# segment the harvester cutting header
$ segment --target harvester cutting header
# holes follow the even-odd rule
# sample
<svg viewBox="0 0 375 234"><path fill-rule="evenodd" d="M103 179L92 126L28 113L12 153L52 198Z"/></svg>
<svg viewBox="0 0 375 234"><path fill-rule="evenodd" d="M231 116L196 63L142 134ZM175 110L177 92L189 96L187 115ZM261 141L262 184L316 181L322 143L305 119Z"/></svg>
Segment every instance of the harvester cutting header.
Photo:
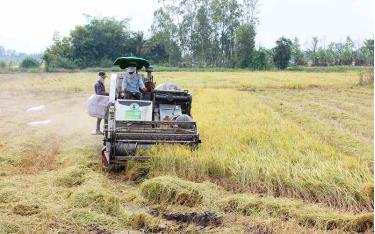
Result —
<svg viewBox="0 0 375 234"><path fill-rule="evenodd" d="M119 65L121 69L127 69L126 73L111 74L109 96L94 95L90 97L88 107L89 114L94 117L104 118L104 135L102 155L102 161L103 167L113 169L118 168L125 164L129 160L144 160L148 158L147 156L134 156L137 149L145 149L154 144L185 144L195 149L200 142L197 125L193 120L191 115L192 97L188 90L183 90L177 85L169 83L162 84L155 88L155 83L151 74L152 68L147 60L136 57L120 57L115 60L114 65ZM145 77L138 73L144 67L148 75Z"/></svg>

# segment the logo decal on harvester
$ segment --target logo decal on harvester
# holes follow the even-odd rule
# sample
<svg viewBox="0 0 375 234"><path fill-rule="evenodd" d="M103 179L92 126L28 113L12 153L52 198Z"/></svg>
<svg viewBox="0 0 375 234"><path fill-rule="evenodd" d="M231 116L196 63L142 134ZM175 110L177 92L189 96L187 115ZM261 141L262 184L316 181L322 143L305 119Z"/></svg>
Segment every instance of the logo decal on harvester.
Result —
<svg viewBox="0 0 375 234"><path fill-rule="evenodd" d="M133 120L138 121L142 120L142 117L140 107L138 103L132 103L129 105L129 109L125 112L125 119L128 120Z"/></svg>
<svg viewBox="0 0 375 234"><path fill-rule="evenodd" d="M130 109L135 110L139 109L139 104L135 103L131 103L130 105Z"/></svg>

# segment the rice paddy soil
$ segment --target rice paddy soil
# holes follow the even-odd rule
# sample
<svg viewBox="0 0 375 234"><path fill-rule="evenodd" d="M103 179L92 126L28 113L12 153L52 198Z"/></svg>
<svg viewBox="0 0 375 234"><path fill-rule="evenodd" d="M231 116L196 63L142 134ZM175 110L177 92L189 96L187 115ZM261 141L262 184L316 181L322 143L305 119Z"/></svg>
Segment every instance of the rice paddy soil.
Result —
<svg viewBox="0 0 375 234"><path fill-rule="evenodd" d="M333 233L373 232L373 161L374 95L373 86L358 86L359 72L158 72L154 74L157 83L174 82L193 93L193 117L198 123L202 144L195 152L181 146L158 145L143 153L153 157L147 163L130 163L126 172L111 174L101 170L100 151L103 137L90 135L97 121L87 115L86 108L87 99L92 93L97 73L46 73L0 74L0 233L96 233L179 232L240 233ZM46 111L33 113L25 112L29 107L45 105ZM28 125L30 121L52 120L49 124L37 127Z"/></svg>

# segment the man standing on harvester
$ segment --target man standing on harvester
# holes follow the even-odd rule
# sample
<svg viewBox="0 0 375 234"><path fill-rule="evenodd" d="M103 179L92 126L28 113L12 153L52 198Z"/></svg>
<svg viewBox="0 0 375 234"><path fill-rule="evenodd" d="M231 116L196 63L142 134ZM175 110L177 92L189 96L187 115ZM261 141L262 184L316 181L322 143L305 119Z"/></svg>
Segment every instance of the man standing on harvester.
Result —
<svg viewBox="0 0 375 234"><path fill-rule="evenodd" d="M98 79L94 86L95 94L98 95L107 96L109 95L107 91L106 93L104 82L106 75L104 71L100 71L98 75ZM97 118L96 128L97 129L92 132L93 135L99 135L103 134L100 129L100 125L102 118Z"/></svg>
<svg viewBox="0 0 375 234"><path fill-rule="evenodd" d="M142 90L145 92L147 91L142 76L137 73L136 70L136 64L132 65L127 68L127 73L124 77L124 78L122 82L121 92L125 95L125 99L131 99L138 100L142 99L142 93L139 91Z"/></svg>

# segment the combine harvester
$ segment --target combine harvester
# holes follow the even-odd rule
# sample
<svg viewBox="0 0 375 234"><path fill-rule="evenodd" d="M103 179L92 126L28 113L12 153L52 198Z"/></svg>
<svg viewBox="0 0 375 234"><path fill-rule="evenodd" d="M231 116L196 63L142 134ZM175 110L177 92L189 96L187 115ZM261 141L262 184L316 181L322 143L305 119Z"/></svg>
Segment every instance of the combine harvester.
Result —
<svg viewBox="0 0 375 234"><path fill-rule="evenodd" d="M147 160L149 156L135 156L137 149L146 149L155 144L184 144L190 146L193 150L200 142L198 130L196 122L192 120L191 114L192 96L188 91L179 89L177 85L169 84L163 84L155 89L143 94L142 100L125 99L121 92L121 87L123 76L120 72L119 74L111 74L109 97L104 119L104 146L102 152L102 164L104 168L111 170L120 170L124 168L128 160ZM148 68L150 65L148 61L144 59L135 57L118 57L113 65L118 65L123 69L127 68L130 64L136 64L137 71L141 70L143 67ZM151 76L151 80L146 80L145 84L150 83L154 84Z"/></svg>

